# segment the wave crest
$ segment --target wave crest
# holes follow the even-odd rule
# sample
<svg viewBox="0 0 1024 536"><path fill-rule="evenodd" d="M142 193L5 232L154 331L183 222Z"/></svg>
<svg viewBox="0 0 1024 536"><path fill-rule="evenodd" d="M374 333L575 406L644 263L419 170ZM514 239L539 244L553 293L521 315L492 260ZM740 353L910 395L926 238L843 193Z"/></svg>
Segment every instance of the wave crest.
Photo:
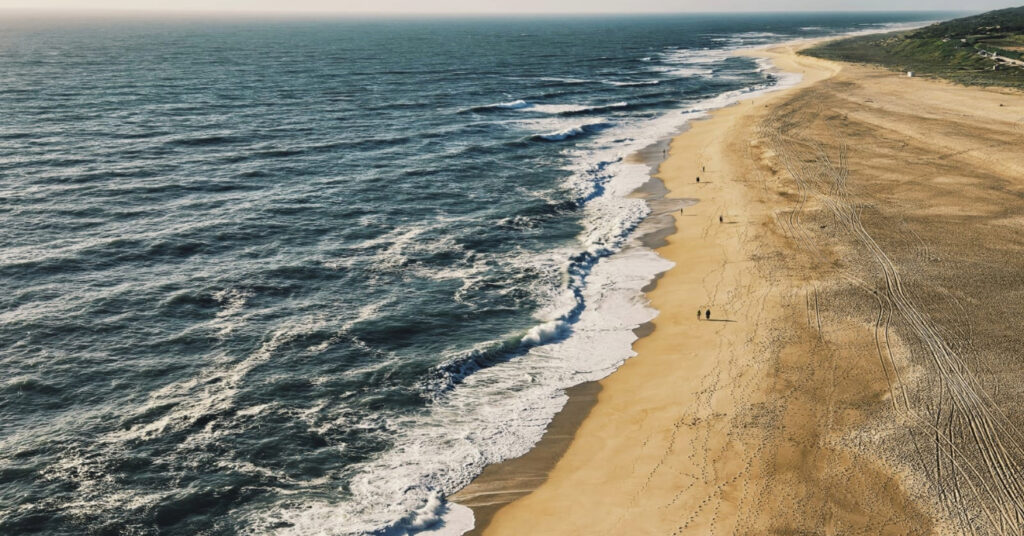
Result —
<svg viewBox="0 0 1024 536"><path fill-rule="evenodd" d="M594 133L612 126L609 122L596 122L594 123L576 125L552 132L536 135L531 138L536 141L544 141L548 142L561 141L583 135Z"/></svg>

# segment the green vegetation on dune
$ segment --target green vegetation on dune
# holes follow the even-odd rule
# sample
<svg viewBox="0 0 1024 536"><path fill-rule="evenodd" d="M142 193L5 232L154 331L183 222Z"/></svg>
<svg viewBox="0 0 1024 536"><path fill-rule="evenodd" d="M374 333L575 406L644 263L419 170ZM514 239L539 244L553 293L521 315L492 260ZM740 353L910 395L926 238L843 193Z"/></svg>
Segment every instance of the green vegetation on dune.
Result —
<svg viewBox="0 0 1024 536"><path fill-rule="evenodd" d="M981 14L938 23L916 31L915 34L923 38L928 37L940 38L949 37L966 37L970 35L977 35L982 36L1004 32L1018 34L1024 33L1024 6L991 11Z"/></svg>
<svg viewBox="0 0 1024 536"><path fill-rule="evenodd" d="M806 50L802 53L822 58L851 62L877 64L898 71L913 71L917 75L940 77L968 85L986 85L1005 86L1024 89L1024 58L1024 6L994 11L935 24L915 31L853 37L829 42Z"/></svg>

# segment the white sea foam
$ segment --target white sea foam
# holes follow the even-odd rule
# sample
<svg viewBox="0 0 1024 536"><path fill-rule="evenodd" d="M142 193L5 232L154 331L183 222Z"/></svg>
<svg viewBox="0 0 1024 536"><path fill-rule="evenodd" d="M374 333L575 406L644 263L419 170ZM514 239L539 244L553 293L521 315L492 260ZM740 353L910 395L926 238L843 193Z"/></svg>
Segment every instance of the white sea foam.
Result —
<svg viewBox="0 0 1024 536"><path fill-rule="evenodd" d="M580 242L585 257L570 268L560 265L569 286L553 293L547 306L536 312L537 325L519 334L503 334L466 355L489 348L510 337L518 339L525 353L461 377L455 386L438 392L432 404L418 413L403 415L386 423L396 447L353 468L345 501L320 500L254 513L249 520L251 534L305 535L408 534L460 535L473 526L472 512L443 498L464 486L488 464L522 455L540 439L547 425L567 400L563 390L580 383L605 377L633 355L634 329L657 316L640 290L672 264L641 245L631 232L649 212L647 204L628 195L650 178L647 166L626 160L627 155L676 133L689 121L706 115L708 111L800 79L775 73L775 81L697 101L654 119L604 126L585 141L566 149L571 161L566 188L585 203ZM519 125L550 135L584 129L562 116L521 121ZM682 61L703 65L725 59L719 52L675 56ZM408 231L386 238L393 243L417 242ZM555 270L570 251L560 251L545 261ZM467 273L464 280L469 286L475 274ZM758 68L770 72L770 65L763 63ZM465 357L452 356L453 363Z"/></svg>
<svg viewBox="0 0 1024 536"><path fill-rule="evenodd" d="M652 71L661 73L667 75L684 78L713 75L714 71L713 68L692 66L688 67L670 66L659 66L651 68Z"/></svg>
<svg viewBox="0 0 1024 536"><path fill-rule="evenodd" d="M555 339L567 333L570 327L565 321L556 319L548 321L533 327L527 333L522 339L522 343L528 345L533 346L540 345Z"/></svg>
<svg viewBox="0 0 1024 536"><path fill-rule="evenodd" d="M517 100L490 105L490 107L496 108L509 109L520 109L530 107L530 103L520 99L521 100Z"/></svg>
<svg viewBox="0 0 1024 536"><path fill-rule="evenodd" d="M380 235L356 244L343 256L319 260L322 265L333 270L344 270L360 265L372 276L399 272L412 276L435 280L457 279L460 274L447 267L442 269L423 263L411 262L414 257L440 253L446 253L467 256L468 252L453 237L442 232L460 218L439 218L432 222L410 226L398 227ZM423 237L430 236L429 240Z"/></svg>
<svg viewBox="0 0 1024 536"><path fill-rule="evenodd" d="M513 101L487 105L464 110L462 111L510 110L518 110L533 113L556 114L569 114L608 110L627 107L628 103L623 101L606 104L545 104L530 102L522 100ZM608 82L614 85L634 85L638 83L625 83ZM639 82L642 85L653 83L655 84L659 81Z"/></svg>
<svg viewBox="0 0 1024 536"><path fill-rule="evenodd" d="M735 48L718 48L714 49L704 48L698 49L671 49L664 51L661 55L661 59L662 63L672 65L704 65L718 63L734 56L735 52Z"/></svg>
<svg viewBox="0 0 1024 536"><path fill-rule="evenodd" d="M593 132L609 126L611 124L604 120L591 121L591 122L575 124L554 131L536 135L537 139L549 141L560 141L581 135L587 133Z"/></svg>
<svg viewBox="0 0 1024 536"><path fill-rule="evenodd" d="M601 105L586 105L564 104L537 104L531 107L529 111L535 111L544 113L555 114L578 113L584 112L599 111L627 107L628 103L624 101Z"/></svg>
<svg viewBox="0 0 1024 536"><path fill-rule="evenodd" d="M631 345L635 337L630 330L655 316L638 290L655 274L667 268L668 263L649 250L634 246L599 263L589 275L583 298L593 305L584 310L568 338L550 336L560 328L556 321L549 321L545 329L533 330L538 340L556 340L549 344L536 346L525 355L498 366L487 368L468 376L460 386L438 399L429 412L402 417L389 425L401 447L363 465L350 484L353 500L342 504L308 503L298 508L265 513L261 523L253 524L253 534L282 521L292 526L275 531L281 534L419 534L422 528L433 534L460 534L472 527L472 514L464 507L437 499L465 485L484 465L525 453L540 438L548 422L565 402L564 388L606 376L632 354Z"/></svg>
<svg viewBox="0 0 1024 536"><path fill-rule="evenodd" d="M667 49L659 54L659 63L648 66L647 70L666 76L671 76L683 78L700 77L708 77L715 74L715 69L734 55L735 46L722 48L680 49Z"/></svg>
<svg viewBox="0 0 1024 536"><path fill-rule="evenodd" d="M777 33L771 32L759 32L753 31L751 32L746 32L735 34L734 38L735 37L739 39L770 39L777 40L785 36Z"/></svg>
<svg viewBox="0 0 1024 536"><path fill-rule="evenodd" d="M592 81L585 79L574 78L558 77L542 77L538 80L557 82L565 84L584 84Z"/></svg>
<svg viewBox="0 0 1024 536"><path fill-rule="evenodd" d="M197 375L184 381L173 382L150 394L146 402L132 409L132 420L139 417L141 422L93 438L93 449L106 455L126 451L130 444L189 429L205 418L224 414L233 406L243 378L260 365L272 358L281 346L301 335L324 327L323 318L311 317L283 326L277 330L253 352L237 362L229 362L223 356ZM107 476L102 464L107 462L104 456L84 455L76 449L64 452L58 460L45 468L42 475L45 479L74 481L77 487L74 500L61 506L69 515L87 515L120 509L140 510L153 507L166 501L177 492L172 489L147 493L122 491ZM188 434L185 440L176 447L180 451L175 455L186 456L230 431L230 427L217 426L217 419L212 419L198 432ZM247 408L249 415L267 410L270 404ZM162 416L153 420L140 419L144 415L162 411ZM76 412L77 419L89 418ZM244 418L247 412L238 412Z"/></svg>
<svg viewBox="0 0 1024 536"><path fill-rule="evenodd" d="M553 132L539 135L540 138L551 141L558 141L567 139L585 133L584 129L585 125L577 125Z"/></svg>
<svg viewBox="0 0 1024 536"><path fill-rule="evenodd" d="M236 289L225 289L215 293L214 298L222 305L222 309L216 313L214 320L210 322L209 326L217 331L217 335L222 338L227 336L238 327L244 324L248 317L245 315L240 314L244 308L248 299L252 295L248 291Z"/></svg>
<svg viewBox="0 0 1024 536"><path fill-rule="evenodd" d="M631 81L613 81L610 80L602 82L610 85L622 87L636 87L652 85L657 85L662 82L659 80L653 80Z"/></svg>

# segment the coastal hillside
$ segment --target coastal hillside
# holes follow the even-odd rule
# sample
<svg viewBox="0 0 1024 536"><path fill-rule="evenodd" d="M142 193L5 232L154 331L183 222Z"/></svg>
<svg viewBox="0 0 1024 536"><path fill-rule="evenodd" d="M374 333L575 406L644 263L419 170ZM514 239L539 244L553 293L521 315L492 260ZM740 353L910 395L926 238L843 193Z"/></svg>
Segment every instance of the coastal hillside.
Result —
<svg viewBox="0 0 1024 536"><path fill-rule="evenodd" d="M1004 86L1024 89L1024 6L988 12L935 24L915 31L861 36L833 41L805 50L805 54L821 58L861 63L877 64L894 70L911 71L918 75L940 77L967 85Z"/></svg>

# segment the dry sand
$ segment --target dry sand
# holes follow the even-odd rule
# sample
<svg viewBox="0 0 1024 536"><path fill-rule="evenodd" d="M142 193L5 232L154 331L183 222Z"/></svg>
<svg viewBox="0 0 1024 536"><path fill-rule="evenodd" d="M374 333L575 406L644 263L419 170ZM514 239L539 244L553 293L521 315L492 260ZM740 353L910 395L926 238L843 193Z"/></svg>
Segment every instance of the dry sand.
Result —
<svg viewBox="0 0 1024 536"><path fill-rule="evenodd" d="M634 344L638 355L601 383L596 404L580 403L570 413L583 420L569 442L565 426L532 455L544 463L510 461L453 498L477 509L478 530L488 535L667 534L1024 534L1024 351L1024 95L1007 91L964 88L862 66L843 65L795 55L790 46L765 51L781 69L805 73L801 85L720 110L675 139L659 173L673 197L701 199L676 217L677 231L658 252L677 263L648 295L660 313L652 333ZM712 309L712 321L696 320L697 309Z"/></svg>

